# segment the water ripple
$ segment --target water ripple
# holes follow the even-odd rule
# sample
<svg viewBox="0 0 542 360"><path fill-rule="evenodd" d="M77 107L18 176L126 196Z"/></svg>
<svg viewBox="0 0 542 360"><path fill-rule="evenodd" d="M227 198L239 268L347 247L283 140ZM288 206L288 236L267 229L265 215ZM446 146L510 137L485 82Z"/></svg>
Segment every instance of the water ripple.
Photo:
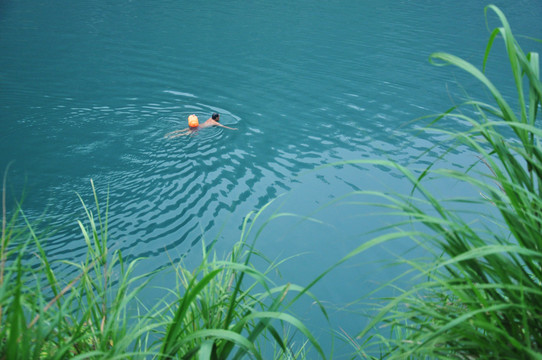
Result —
<svg viewBox="0 0 542 360"><path fill-rule="evenodd" d="M377 183L368 176L376 172L379 181L397 181L388 170L357 166L354 172L313 172L321 164L352 159L388 159L421 167L442 153L442 134L427 134L422 138L413 135L420 125L409 123L412 119L448 108L450 97L462 91L443 87L449 74L428 65L427 58L432 51L456 51L471 60L484 43L469 34L484 32L482 5L474 2L441 10L443 2L414 4L408 1L292 3L250 3L238 1L208 4L163 0L153 6L140 2L96 2L68 7L56 0L25 10L22 3L13 3L0 19L2 57L0 61L2 126L0 133L1 166L14 159L15 190L27 187L29 215L37 219L45 206L58 230L47 243L53 257L80 257L86 252L73 216L85 218L74 192L78 193L95 213L88 180L93 179L101 199L110 196L110 244L132 256L153 257L157 268L169 262L167 250L175 257L188 252L205 237L220 237L220 229L227 219L235 229L246 213L267 203L278 195L299 187L311 189L325 200L345 190L367 188ZM185 137L163 139L168 132L186 127L187 116L195 112L203 121L215 111L221 114L221 123L240 129L207 128ZM459 147L451 153L453 167L460 167L470 162L472 155ZM537 20L541 9L526 0L524 6L509 10ZM527 22L516 25L540 30L540 21ZM452 120L448 129L464 129L468 125ZM455 73L456 80L470 87L468 78ZM497 60L498 74L504 68ZM307 200L311 205L322 200Z"/></svg>

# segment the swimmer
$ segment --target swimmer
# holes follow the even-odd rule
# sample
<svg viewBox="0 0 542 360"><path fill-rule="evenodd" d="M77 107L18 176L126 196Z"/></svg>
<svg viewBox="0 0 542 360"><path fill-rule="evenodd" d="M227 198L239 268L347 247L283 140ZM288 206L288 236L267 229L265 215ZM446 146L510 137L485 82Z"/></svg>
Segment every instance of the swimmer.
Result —
<svg viewBox="0 0 542 360"><path fill-rule="evenodd" d="M188 118L189 127L181 130L177 130L169 133L164 136L166 138L173 138L181 136L185 136L189 135L194 131L205 128L210 127L217 126L233 130L238 130L237 128L233 128L223 125L219 123L220 117L219 113L213 113L212 116L203 123L200 126L196 115L190 115Z"/></svg>

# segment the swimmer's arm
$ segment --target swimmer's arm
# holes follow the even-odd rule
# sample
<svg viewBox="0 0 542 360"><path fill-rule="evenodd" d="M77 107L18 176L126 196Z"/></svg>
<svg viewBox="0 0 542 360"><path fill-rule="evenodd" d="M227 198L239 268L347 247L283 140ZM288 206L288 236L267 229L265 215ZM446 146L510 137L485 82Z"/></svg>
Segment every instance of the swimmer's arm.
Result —
<svg viewBox="0 0 542 360"><path fill-rule="evenodd" d="M232 128L221 124L217 122L216 121L216 125L221 127L233 130L239 130L236 128Z"/></svg>

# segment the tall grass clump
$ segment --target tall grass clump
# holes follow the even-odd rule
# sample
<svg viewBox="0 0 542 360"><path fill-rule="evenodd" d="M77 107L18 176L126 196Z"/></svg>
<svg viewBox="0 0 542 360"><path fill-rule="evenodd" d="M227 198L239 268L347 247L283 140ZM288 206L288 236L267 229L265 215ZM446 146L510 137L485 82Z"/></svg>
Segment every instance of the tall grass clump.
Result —
<svg viewBox="0 0 542 360"><path fill-rule="evenodd" d="M9 220L3 216L0 279L0 307L2 314L0 326L0 359L50 359L85 358L127 358L144 356L136 345L151 327L149 317L139 318L136 328L130 316L130 305L146 281L132 274L137 261L126 265L119 251L109 252L107 245L107 211L103 217L95 192L97 210L96 215L83 204L88 218L88 225L79 222L87 249L87 257L81 262L65 260L57 262L49 261L40 238L26 217L20 205L15 210ZM3 201L3 215L7 211ZM3 187L3 200L6 192Z"/></svg>
<svg viewBox="0 0 542 360"><path fill-rule="evenodd" d="M239 359L244 358L267 359L271 355L266 352L267 345L274 344L274 359L304 359L308 355L304 345L296 346L289 334L293 331L300 333L312 347L318 355L311 354L325 359L325 354L317 341L302 322L287 311L292 304L288 293L294 294L294 301L301 294L309 294L307 289L291 283L275 286L268 275L277 270L278 264L271 262L268 268L262 272L256 269L251 262L252 257L258 255L253 246L248 244L248 237L254 230L255 223L267 206L261 210L246 217L242 229L241 241L234 246L231 252L225 260L218 260L215 255L212 259L203 246L203 259L199 267L191 272L182 267L176 267L178 286L171 294L175 297L179 293L184 293L182 297L173 302L165 303L166 312L162 312L164 328L160 343L160 358L171 359L177 354L183 354L182 359L198 354L198 359ZM262 227L257 230L254 241L258 238L265 225L275 217L286 214L276 214L267 220Z"/></svg>
<svg viewBox="0 0 542 360"><path fill-rule="evenodd" d="M293 284L275 285L268 276L279 264L268 261L268 267L264 272L257 270L250 259L259 254L248 243L249 236L255 231L254 242L265 226L253 230L256 221L265 208L246 218L241 239L224 260L204 250L201 264L191 272L181 264L172 262L173 286L162 290L156 305L146 307L145 302L138 298L143 290L148 291L153 276L168 276L167 269L138 275L134 271L141 258L127 263L119 250L112 251L109 244L108 217L108 205L101 209L95 188L92 183L95 204L92 209L81 200L87 218L85 222L77 221L87 248L86 256L82 261L70 260L50 261L39 237L19 205L8 219L5 203L5 181L4 177L2 231L0 254L0 359L239 359L243 358L268 359L270 354L276 359L303 359L310 355L304 344L310 343L317 357L325 358L324 352L304 324L288 312L293 292L298 295L308 293L306 289ZM161 290L152 288L153 295ZM299 347L294 340L303 342Z"/></svg>
<svg viewBox="0 0 542 360"><path fill-rule="evenodd" d="M385 358L490 359L542 359L542 147L540 143L542 132L539 127L542 92L538 53L524 53L513 34L505 16L497 7L491 5L486 8L486 18L489 12L496 14L502 26L492 30L486 49L481 70L461 58L445 53L432 54L430 61L437 66L452 65L470 74L484 86L493 102L470 100L445 112L430 125L432 131L442 118L467 122L471 128L465 132L441 131L478 154L478 171L462 172L431 167L417 175L398 164L386 163L400 171L414 186L413 196L380 193L382 204L406 219L392 230L396 237L411 238L433 255L430 261L404 260L417 275L415 286L384 302L357 339L349 338L360 356L369 356L371 346L377 346L375 357ZM517 105L512 106L493 84L484 71L496 40L503 40L511 67L511 75L517 91ZM429 175L443 176L457 180L479 189L479 199L457 199L453 207L435 197L424 185ZM460 110L465 106L474 108L473 117ZM392 336L374 335L387 327ZM464 204L462 212L456 204Z"/></svg>

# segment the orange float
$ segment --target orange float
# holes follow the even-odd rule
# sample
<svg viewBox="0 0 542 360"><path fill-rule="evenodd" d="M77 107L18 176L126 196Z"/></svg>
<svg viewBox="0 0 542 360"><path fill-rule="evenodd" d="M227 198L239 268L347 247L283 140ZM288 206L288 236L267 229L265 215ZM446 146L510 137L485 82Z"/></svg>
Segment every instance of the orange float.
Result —
<svg viewBox="0 0 542 360"><path fill-rule="evenodd" d="M188 123L189 127L194 128L194 127L198 127L199 125L198 117L195 115L193 114L188 117Z"/></svg>

